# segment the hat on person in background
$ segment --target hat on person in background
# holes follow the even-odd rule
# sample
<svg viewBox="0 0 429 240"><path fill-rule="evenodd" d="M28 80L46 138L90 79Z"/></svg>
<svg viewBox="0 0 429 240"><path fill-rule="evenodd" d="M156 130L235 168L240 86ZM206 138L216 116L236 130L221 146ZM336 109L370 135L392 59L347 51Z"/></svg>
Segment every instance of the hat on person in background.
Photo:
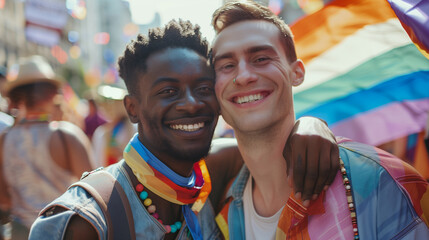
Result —
<svg viewBox="0 0 429 240"><path fill-rule="evenodd" d="M63 81L60 77L55 74L51 66L48 62L44 57L35 55L27 58L23 58L18 61L18 63L12 66L7 77L7 82L5 88L6 94L17 87L29 84L47 82L45 83L50 83L58 87L60 87Z"/></svg>

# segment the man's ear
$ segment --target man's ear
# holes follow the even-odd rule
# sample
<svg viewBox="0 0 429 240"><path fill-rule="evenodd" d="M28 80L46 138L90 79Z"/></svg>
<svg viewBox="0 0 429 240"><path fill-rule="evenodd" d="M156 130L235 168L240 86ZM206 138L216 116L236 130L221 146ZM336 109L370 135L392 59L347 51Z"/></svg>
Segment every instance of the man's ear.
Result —
<svg viewBox="0 0 429 240"><path fill-rule="evenodd" d="M292 62L291 66L293 73L292 85L295 86L295 87L300 85L304 81L305 73L305 68L303 63L302 60L298 59L293 63Z"/></svg>
<svg viewBox="0 0 429 240"><path fill-rule="evenodd" d="M126 95L123 100L124 106L126 110L130 120L133 123L138 123L139 119L138 120L137 107L137 100L134 96L128 95Z"/></svg>

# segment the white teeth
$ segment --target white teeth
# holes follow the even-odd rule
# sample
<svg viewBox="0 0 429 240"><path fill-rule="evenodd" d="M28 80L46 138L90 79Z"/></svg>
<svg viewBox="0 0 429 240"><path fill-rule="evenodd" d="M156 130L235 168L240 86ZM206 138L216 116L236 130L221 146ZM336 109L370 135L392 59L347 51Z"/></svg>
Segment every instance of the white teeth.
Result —
<svg viewBox="0 0 429 240"><path fill-rule="evenodd" d="M190 124L186 125L178 124L174 125L170 125L171 128L176 130L180 130L189 132L196 131L204 127L204 122L202 122L200 123Z"/></svg>
<svg viewBox="0 0 429 240"><path fill-rule="evenodd" d="M263 99L263 96L260 94L255 94L253 95L252 95L240 97L237 98L236 103L240 104L245 103L256 101Z"/></svg>

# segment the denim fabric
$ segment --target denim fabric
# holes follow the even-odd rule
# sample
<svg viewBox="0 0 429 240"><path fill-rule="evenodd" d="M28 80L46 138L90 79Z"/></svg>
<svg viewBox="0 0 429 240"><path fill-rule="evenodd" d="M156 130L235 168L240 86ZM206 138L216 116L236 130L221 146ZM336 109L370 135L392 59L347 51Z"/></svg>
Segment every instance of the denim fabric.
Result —
<svg viewBox="0 0 429 240"><path fill-rule="evenodd" d="M64 236L65 230L70 219L73 215L77 214L89 221L96 229L101 239L107 239L107 226L102 212L94 199L87 194L86 191L79 187L75 187L70 189L64 194L46 207L48 209L53 206L58 205L66 208L70 210L51 216L47 217L40 215L31 228L30 239L60 239ZM124 174L125 171L121 166L122 161L105 169L114 176L124 189L130 203L132 210L137 239L163 239L166 232L162 225L149 214L138 197ZM221 239L221 234L214 220L214 211L208 199L198 216L199 223L202 229L203 239ZM184 225L178 235L178 239L192 239L184 230L187 225L183 224Z"/></svg>
<svg viewBox="0 0 429 240"><path fill-rule="evenodd" d="M245 223L244 218L243 199L243 195L246 184L249 177L250 173L245 164L240 171L240 172L233 184L232 191L228 192L234 199L230 205L230 209L229 210L228 215L230 230L229 235L230 233L230 239L245 239Z"/></svg>

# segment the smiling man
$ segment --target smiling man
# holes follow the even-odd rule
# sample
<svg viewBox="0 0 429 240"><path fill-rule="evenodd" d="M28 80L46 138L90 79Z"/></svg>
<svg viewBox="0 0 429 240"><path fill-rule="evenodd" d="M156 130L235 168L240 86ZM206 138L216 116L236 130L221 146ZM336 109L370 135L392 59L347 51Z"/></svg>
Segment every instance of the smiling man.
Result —
<svg viewBox="0 0 429 240"><path fill-rule="evenodd" d="M183 21L172 21L164 28L152 29L147 36L139 35L136 41L130 43L119 61L120 76L124 79L129 93L123 101L131 121L138 124L138 133L130 141L124 152L124 160L105 169L119 182L125 192L127 200L131 206L136 239L216 239L222 238L214 220L215 214L212 205L217 206L227 184L238 172L242 165L242 159L234 142L220 141L211 142L219 114L219 107L214 90L215 86L214 72L207 59L208 51L208 42L202 38L198 27ZM113 235L99 205L82 187L73 187L43 210L32 228L30 239L106 239ZM335 141L310 134L308 136L294 135L302 141L312 143L311 148L337 150ZM331 156L323 153L322 165L328 165L321 182L329 184L326 176L330 171L335 172L336 167L331 165ZM302 144L293 151L298 155L305 153L309 145ZM326 125L318 120L319 125L326 131ZM112 208L119 209L119 204Z"/></svg>
<svg viewBox="0 0 429 240"><path fill-rule="evenodd" d="M377 148L346 140L341 140L340 149L340 161L342 166L332 185L307 207L294 197L292 186L283 183L288 179L286 174L288 167L285 163L283 149L295 122L292 88L301 84L304 80L305 70L302 60L297 59L291 31L287 25L267 8L252 1L235 1L226 3L213 14L213 25L217 33L213 46L212 59L216 74L216 93L224 119L235 131L239 149L245 164L228 192L225 205L217 219L226 239L416 239L429 239L429 231L426 224L429 211L429 197L428 184L412 167L391 155ZM309 149L307 155L314 154L313 149Z"/></svg>

